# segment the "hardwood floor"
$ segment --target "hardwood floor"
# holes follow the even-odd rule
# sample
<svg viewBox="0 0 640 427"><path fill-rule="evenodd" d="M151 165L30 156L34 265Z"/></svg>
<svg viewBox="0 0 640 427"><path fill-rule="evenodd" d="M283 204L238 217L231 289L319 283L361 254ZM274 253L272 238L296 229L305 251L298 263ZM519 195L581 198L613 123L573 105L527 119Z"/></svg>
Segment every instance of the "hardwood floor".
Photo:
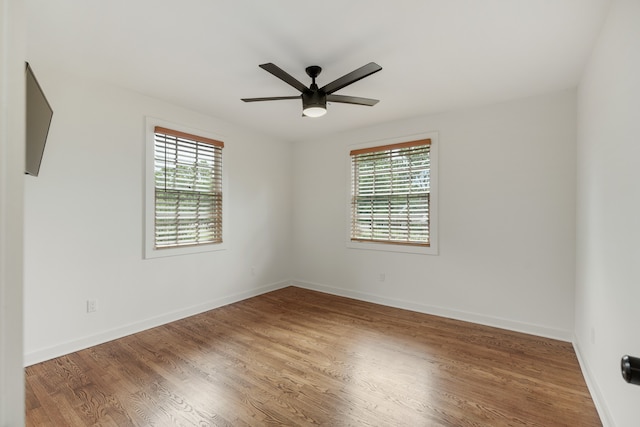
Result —
<svg viewBox="0 0 640 427"><path fill-rule="evenodd" d="M581 374L572 346L564 342L406 311L291 287L260 296L26 368L27 426L80 426L208 426L313 425L348 426L601 426L600 421Z"/></svg>

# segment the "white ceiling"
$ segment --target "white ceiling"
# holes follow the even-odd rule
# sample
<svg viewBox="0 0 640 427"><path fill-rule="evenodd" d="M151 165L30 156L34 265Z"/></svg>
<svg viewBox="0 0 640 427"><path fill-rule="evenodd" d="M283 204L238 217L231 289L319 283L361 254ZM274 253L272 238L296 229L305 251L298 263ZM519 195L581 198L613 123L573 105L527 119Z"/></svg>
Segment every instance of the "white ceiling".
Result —
<svg viewBox="0 0 640 427"><path fill-rule="evenodd" d="M305 140L379 123L473 106L494 103L574 87L606 16L610 0L327 0L314 2L298 0L27 0L28 58L37 73L38 67L58 68L105 81L177 104L289 141ZM242 103L239 98L250 97L298 95L297 91L257 66L271 61L307 85L310 81L304 70L309 64L324 67L318 81L319 87L373 60L384 69L336 93L381 99L375 107L329 104L327 116L316 119L302 118L300 100L253 103Z"/></svg>

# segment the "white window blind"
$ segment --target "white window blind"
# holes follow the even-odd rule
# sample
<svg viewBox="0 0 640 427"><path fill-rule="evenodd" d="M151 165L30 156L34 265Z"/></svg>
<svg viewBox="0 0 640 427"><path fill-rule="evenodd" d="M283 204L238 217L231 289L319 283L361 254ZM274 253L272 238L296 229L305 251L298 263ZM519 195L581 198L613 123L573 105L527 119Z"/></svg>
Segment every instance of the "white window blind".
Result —
<svg viewBox="0 0 640 427"><path fill-rule="evenodd" d="M155 127L154 146L155 202L155 231L154 248L159 249L195 245L222 243L222 154L223 142L160 127Z"/></svg>
<svg viewBox="0 0 640 427"><path fill-rule="evenodd" d="M426 246L430 246L430 139L421 140L355 150L350 151L352 168L351 227L351 241L357 241Z"/></svg>

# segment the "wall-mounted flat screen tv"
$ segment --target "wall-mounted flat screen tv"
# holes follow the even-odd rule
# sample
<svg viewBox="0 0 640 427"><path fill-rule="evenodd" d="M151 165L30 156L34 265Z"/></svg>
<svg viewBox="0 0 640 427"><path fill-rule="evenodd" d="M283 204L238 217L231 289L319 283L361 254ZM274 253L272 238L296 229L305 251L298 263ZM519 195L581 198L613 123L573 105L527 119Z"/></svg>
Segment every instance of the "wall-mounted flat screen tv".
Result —
<svg viewBox="0 0 640 427"><path fill-rule="evenodd" d="M26 156L25 173L34 176L38 176L53 113L53 111L42 90L28 62L26 65Z"/></svg>

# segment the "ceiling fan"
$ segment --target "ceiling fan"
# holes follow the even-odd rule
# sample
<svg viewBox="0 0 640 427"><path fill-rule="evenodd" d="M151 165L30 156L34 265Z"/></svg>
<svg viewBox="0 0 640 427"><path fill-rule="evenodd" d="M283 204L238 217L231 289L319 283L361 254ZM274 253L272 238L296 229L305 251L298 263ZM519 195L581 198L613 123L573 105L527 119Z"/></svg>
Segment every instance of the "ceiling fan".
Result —
<svg viewBox="0 0 640 427"><path fill-rule="evenodd" d="M326 102L333 102L368 106L372 106L380 101L374 99L341 95L335 95L334 92L383 69L378 64L371 62L331 82L320 88L316 83L316 79L323 69L319 66L315 65L306 68L306 73L312 80L312 84L308 88L302 83L280 68L272 63L261 64L259 67L267 71L301 92L301 95L292 96L249 98L243 98L242 101L248 102L282 100L295 99L302 99L303 109L303 115L309 117L319 117L326 114Z"/></svg>

